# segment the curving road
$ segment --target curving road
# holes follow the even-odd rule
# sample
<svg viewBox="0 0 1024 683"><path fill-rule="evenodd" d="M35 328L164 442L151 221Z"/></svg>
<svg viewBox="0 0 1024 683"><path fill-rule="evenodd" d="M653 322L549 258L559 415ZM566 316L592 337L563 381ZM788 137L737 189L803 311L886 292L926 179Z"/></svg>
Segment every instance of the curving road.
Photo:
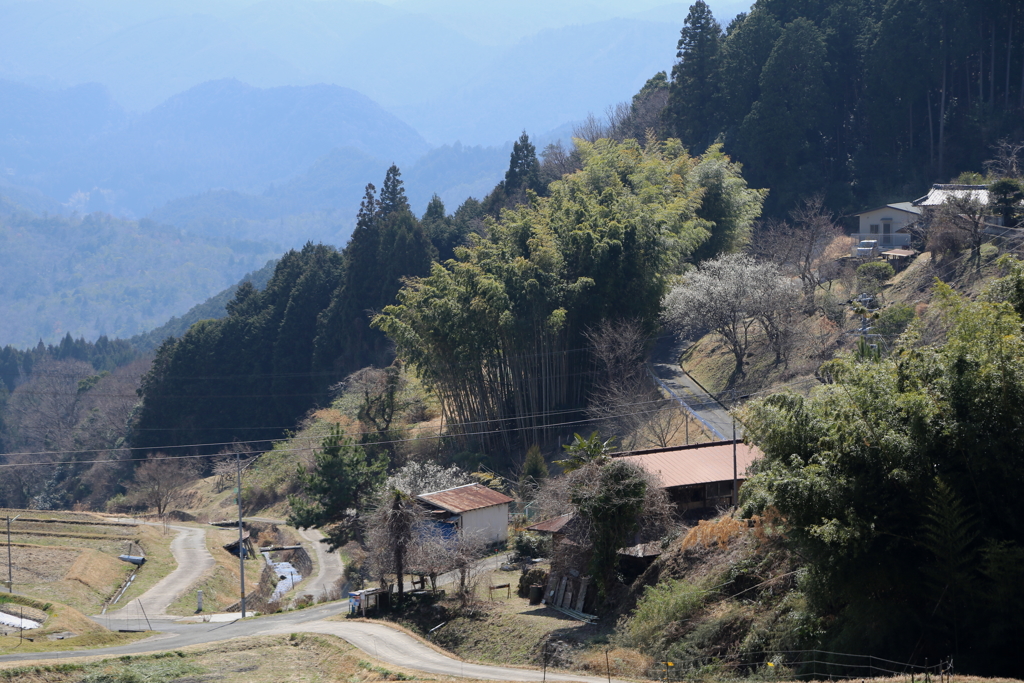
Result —
<svg viewBox="0 0 1024 683"><path fill-rule="evenodd" d="M158 652L194 645L210 644L234 638L263 635L275 635L298 632L319 633L340 637L376 659L398 666L434 674L480 679L531 682L544 680L545 674L538 670L465 663L437 651L405 633L378 623L326 619L347 610L347 603L334 603L310 609L221 624L181 624L166 620L154 620L154 626L160 633L154 637L125 646L100 649L0 656L0 662L59 660L63 659L98 656L108 657ZM583 683L601 683L607 681L606 677L585 676L548 671L545 678Z"/></svg>
<svg viewBox="0 0 1024 683"><path fill-rule="evenodd" d="M175 569L139 597L123 605L119 610L107 612L106 616L116 619L137 616L138 608L135 604L139 600L149 618L167 617L166 610L179 596L202 578L216 564L206 545L206 528L170 525L166 527L180 532L171 543L170 548L177 565ZM162 526L162 524L147 522L138 523Z"/></svg>
<svg viewBox="0 0 1024 683"><path fill-rule="evenodd" d="M300 584L298 593L303 594L311 594L320 599L329 594L335 588L343 573L343 564L339 552L329 552L326 544L320 541L325 537L318 529L295 530L301 537L309 543L316 553L318 571L316 575Z"/></svg>

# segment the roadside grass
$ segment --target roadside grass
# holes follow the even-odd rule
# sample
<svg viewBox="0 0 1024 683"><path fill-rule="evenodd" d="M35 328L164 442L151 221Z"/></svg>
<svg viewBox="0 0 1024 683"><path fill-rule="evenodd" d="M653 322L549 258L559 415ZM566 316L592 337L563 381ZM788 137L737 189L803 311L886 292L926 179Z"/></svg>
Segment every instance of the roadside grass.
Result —
<svg viewBox="0 0 1024 683"><path fill-rule="evenodd" d="M237 557L224 550L223 545L237 539L237 531L211 527L207 530L206 539L207 547L216 563L210 572L182 593L167 609L167 614L185 616L196 614L196 590L203 590L205 612L215 612L224 610L240 600L239 590L240 577ZM257 586L265 563L261 556L246 560L246 594L250 594Z"/></svg>
<svg viewBox="0 0 1024 683"><path fill-rule="evenodd" d="M178 533L172 529L165 530L161 527L142 525L140 529L140 533L137 542L145 549L146 561L139 569L131 585L117 603L121 605L126 604L141 595L178 567L170 548L170 544Z"/></svg>
<svg viewBox="0 0 1024 683"><path fill-rule="evenodd" d="M156 654L100 659L91 658L53 664L42 662L0 664L0 681L16 681L22 683L116 683L142 681L157 683L216 681L224 683L279 683L283 681L298 683L369 683L410 680L447 682L468 680L436 675L424 675L420 672L377 661L340 638L326 635L294 633L289 635L240 638L213 645L199 645Z"/></svg>
<svg viewBox="0 0 1024 683"><path fill-rule="evenodd" d="M0 655L29 652L40 652L103 647L130 643L148 634L115 633L90 619L77 610L64 604L43 601L16 595L0 595L0 604L5 604L10 612L19 605L25 605L33 613L25 613L26 618L39 619L42 614L47 615L40 628L23 632L24 639L17 634L0 636ZM49 639L58 634L64 637L60 639Z"/></svg>

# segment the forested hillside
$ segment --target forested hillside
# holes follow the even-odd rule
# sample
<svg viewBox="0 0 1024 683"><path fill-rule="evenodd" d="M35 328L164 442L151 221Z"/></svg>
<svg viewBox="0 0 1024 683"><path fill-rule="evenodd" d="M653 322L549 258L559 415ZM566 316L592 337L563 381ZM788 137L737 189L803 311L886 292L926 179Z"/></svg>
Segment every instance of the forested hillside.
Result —
<svg viewBox="0 0 1024 683"><path fill-rule="evenodd" d="M154 352L168 337L179 337L185 333L191 325L201 320L218 319L227 316L227 305L235 296L238 289L246 283L250 283L257 290L265 289L276 268L277 260L273 259L259 270L245 274L238 283L232 285L201 303L194 306L180 316L175 316L162 325L152 330L131 337L128 342L134 349L142 353Z"/></svg>
<svg viewBox="0 0 1024 683"><path fill-rule="evenodd" d="M331 246L307 244L301 251L291 251L282 256L264 290L243 282L227 305L227 318L197 322L179 339L166 341L158 350L152 368L143 381L144 402L132 443L142 447L225 443L233 439L270 441L292 428L311 407L328 400L330 387L365 365L390 363L390 348L383 334L369 327L371 312L391 303L403 277L427 274L436 251L422 225L410 211L396 166L389 170L379 197L369 184L352 238L343 253Z"/></svg>
<svg viewBox="0 0 1024 683"><path fill-rule="evenodd" d="M793 207L799 198L823 191L830 205L845 212L881 202L906 200L920 195L931 182L944 182L966 170L980 171L992 145L1003 136L1024 137L1024 9L1018 1L1003 0L981 3L965 0L893 0L889 2L774 0L756 0L750 11L725 24L715 18L703 0L698 0L687 15L678 45L678 61L671 74L665 122L669 130L693 150L702 150L716 140L724 140L726 151L742 164L749 182L772 190L765 210L778 216Z"/></svg>
<svg viewBox="0 0 1024 683"><path fill-rule="evenodd" d="M101 336L126 338L152 328L232 284L244 274L263 265L276 254L265 244L232 240L213 240L187 235L177 229L145 221L128 221L97 213L82 217L38 216L16 210L0 218L0 344L26 348L40 341L55 343L70 331L74 336L93 340Z"/></svg>
<svg viewBox="0 0 1024 683"><path fill-rule="evenodd" d="M144 403L134 443L150 447L276 438L315 405L326 405L330 387L365 365L385 366L394 356L393 344L440 398L453 434L460 422L475 425L463 439L463 447L507 453L544 434L546 423L582 415L590 396L592 359L586 333L599 325L628 321L653 330L668 281L690 256L737 249L747 242L765 193L747 188L736 166L717 150L691 158L676 141L581 143L573 154L578 170L547 186L533 146L525 134L515 146L504 181L481 203L471 199L450 216L436 197L420 221L410 212L396 167L389 170L379 198L368 185L353 237L343 252L314 244L284 255L263 292L243 284L227 307L228 318L194 324L181 339L164 343L143 386ZM481 221L488 206L512 209Z"/></svg>

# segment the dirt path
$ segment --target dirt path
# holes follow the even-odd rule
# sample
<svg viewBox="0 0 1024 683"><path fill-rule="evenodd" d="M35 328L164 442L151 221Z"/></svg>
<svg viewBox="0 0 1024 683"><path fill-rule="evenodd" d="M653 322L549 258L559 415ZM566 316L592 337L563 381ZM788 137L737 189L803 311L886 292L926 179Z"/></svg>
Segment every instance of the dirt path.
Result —
<svg viewBox="0 0 1024 683"><path fill-rule="evenodd" d="M166 610L179 596L202 578L214 566L215 561L206 546L206 529L173 525L168 527L179 532L170 547L177 564L175 569L137 599L142 605L147 615L154 618L166 616ZM116 618L128 612L134 613L136 600L133 600L116 612L108 612L109 617Z"/></svg>

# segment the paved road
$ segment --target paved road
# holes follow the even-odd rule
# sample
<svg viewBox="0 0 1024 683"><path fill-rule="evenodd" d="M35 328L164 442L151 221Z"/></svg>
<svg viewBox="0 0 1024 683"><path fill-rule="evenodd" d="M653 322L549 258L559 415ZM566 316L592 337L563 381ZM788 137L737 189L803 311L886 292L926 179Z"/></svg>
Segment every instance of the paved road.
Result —
<svg viewBox="0 0 1024 683"><path fill-rule="evenodd" d="M651 369L656 378L669 393L687 408L689 412L702 422L716 440L733 440L733 418L727 409L713 396L708 393L689 375L680 368L679 359L688 344L670 333L659 338L651 354ZM735 424L737 440L743 438L742 426Z"/></svg>
<svg viewBox="0 0 1024 683"><path fill-rule="evenodd" d="M325 537L318 529L296 530L300 536L308 542L315 552L318 570L316 576L305 580L299 587L299 594L311 594L320 600L322 596L328 595L335 587L342 576L344 567L339 552L329 552L326 544L320 541Z"/></svg>
<svg viewBox="0 0 1024 683"><path fill-rule="evenodd" d="M320 599L331 592L335 587L342 576L344 567L340 555L337 551L329 552L326 544L320 541L325 537L318 529L309 528L304 530L295 529L296 533L305 540L315 553L318 571L315 577L305 577L298 587L298 595L311 594ZM288 526L285 520L266 517L247 517L252 521L272 523L281 526Z"/></svg>
<svg viewBox="0 0 1024 683"><path fill-rule="evenodd" d="M168 528L179 532L170 547L177 564L175 569L137 599L141 602L146 614L152 619L166 616L166 610L178 597L196 583L214 566L215 561L205 545L206 529L199 527L192 527L169 525ZM108 612L107 616L114 619L135 618L140 610L133 599L116 611ZM140 523L158 526L163 524L142 522Z"/></svg>
<svg viewBox="0 0 1024 683"><path fill-rule="evenodd" d="M407 634L381 624L350 621L333 621L325 618L347 610L347 603L333 603L309 609L221 624L180 624L167 620L154 620L153 627L160 632L157 636L128 645L102 649L0 656L0 663L20 661L48 661L97 656L109 657L165 651L192 645L208 644L239 637L304 632L334 635L344 639L376 659L395 665L434 674L484 679L533 682L543 680L542 671L465 663L440 653ZM566 674L547 671L546 679L573 681L580 683L602 683L607 678Z"/></svg>

